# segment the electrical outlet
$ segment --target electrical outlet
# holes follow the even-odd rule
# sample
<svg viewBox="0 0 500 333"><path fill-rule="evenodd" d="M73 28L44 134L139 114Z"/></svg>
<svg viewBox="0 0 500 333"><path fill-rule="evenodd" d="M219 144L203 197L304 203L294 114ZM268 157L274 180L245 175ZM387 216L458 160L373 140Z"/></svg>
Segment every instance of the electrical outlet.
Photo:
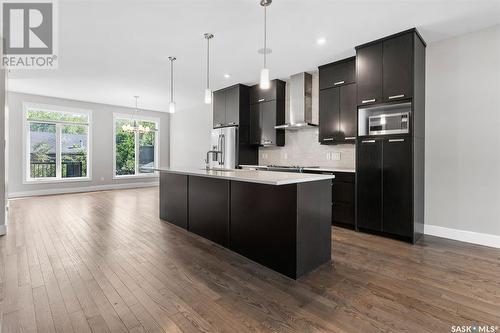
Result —
<svg viewBox="0 0 500 333"><path fill-rule="evenodd" d="M341 159L341 153L339 152L333 152L332 155L332 160L336 161L340 161Z"/></svg>

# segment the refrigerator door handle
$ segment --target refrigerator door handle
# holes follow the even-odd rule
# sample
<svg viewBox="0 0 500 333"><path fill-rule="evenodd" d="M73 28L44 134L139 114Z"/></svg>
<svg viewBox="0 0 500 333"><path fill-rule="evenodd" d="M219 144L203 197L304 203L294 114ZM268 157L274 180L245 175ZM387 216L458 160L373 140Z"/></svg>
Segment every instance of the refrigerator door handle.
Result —
<svg viewBox="0 0 500 333"><path fill-rule="evenodd" d="M225 135L223 134L221 134L221 150L220 148L221 154L221 165L224 165L225 153Z"/></svg>

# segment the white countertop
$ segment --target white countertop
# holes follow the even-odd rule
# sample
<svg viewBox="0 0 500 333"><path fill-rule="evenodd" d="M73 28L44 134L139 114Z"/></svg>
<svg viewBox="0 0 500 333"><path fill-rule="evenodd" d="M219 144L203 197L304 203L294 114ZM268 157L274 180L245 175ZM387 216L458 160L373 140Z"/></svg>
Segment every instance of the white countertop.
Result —
<svg viewBox="0 0 500 333"><path fill-rule="evenodd" d="M299 173L279 172L260 170L251 170L235 169L224 171L207 170L203 168L157 168L156 171L178 174L205 177L225 179L229 180L274 185L282 185L293 184L316 181L327 180L335 178L333 175L309 174Z"/></svg>
<svg viewBox="0 0 500 333"><path fill-rule="evenodd" d="M338 172L355 173L355 169L340 168L330 167L321 167L317 168L305 168L303 169L309 171L328 172ZM261 170L265 170L268 169L268 166L254 165L240 165L240 167L245 168L253 168Z"/></svg>

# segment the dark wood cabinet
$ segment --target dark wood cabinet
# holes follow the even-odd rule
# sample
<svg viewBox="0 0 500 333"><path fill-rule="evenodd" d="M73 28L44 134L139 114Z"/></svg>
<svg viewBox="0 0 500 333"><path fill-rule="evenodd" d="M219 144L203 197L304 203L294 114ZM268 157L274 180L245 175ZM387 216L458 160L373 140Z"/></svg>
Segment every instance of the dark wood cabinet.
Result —
<svg viewBox="0 0 500 333"><path fill-rule="evenodd" d="M354 83L355 73L355 58L353 57L334 63L319 67L320 92L319 93L319 142L322 144L333 144L349 142L354 142L357 135L357 116L356 83Z"/></svg>
<svg viewBox="0 0 500 333"><path fill-rule="evenodd" d="M358 229L365 229L373 231L382 231L382 181L383 159L383 140L368 139L360 141L357 148L356 189L357 187L356 210L357 210L356 223Z"/></svg>
<svg viewBox="0 0 500 333"><path fill-rule="evenodd" d="M249 93L248 91L249 87L239 84L216 91L213 94L213 126L214 128L226 126L233 126L237 125L248 126L248 99Z"/></svg>
<svg viewBox="0 0 500 333"><path fill-rule="evenodd" d="M188 176L183 175L160 173L160 188L167 188L171 190L167 192L165 191L160 192L159 204L160 208L160 218L184 229L188 229Z"/></svg>
<svg viewBox="0 0 500 333"><path fill-rule="evenodd" d="M319 88L320 90L338 86L345 84L353 83L356 81L355 66L355 57L351 57L346 59L329 64L325 65L319 67Z"/></svg>
<svg viewBox="0 0 500 333"><path fill-rule="evenodd" d="M339 226L353 228L355 227L355 173L339 172L335 172L335 179L333 180L332 203L332 224Z"/></svg>
<svg viewBox="0 0 500 333"><path fill-rule="evenodd" d="M348 84L339 88L339 127L340 139L344 141L349 141L353 142L356 138L357 134L357 121L356 84Z"/></svg>
<svg viewBox="0 0 500 333"><path fill-rule="evenodd" d="M197 234L219 244L227 247L229 244L229 199L230 187L228 180L217 179L205 177L189 177L189 184L188 198L189 206L189 231ZM211 192L211 196L206 194Z"/></svg>
<svg viewBox="0 0 500 333"><path fill-rule="evenodd" d="M357 78L356 76L357 88L357 95L358 105L363 105L377 103L381 103L383 94L382 91L383 67L383 47L382 43L376 43L357 49L356 62Z"/></svg>
<svg viewBox="0 0 500 333"><path fill-rule="evenodd" d="M239 113L240 109L240 91L239 86L228 88L225 93L225 124L230 126L239 124L240 117Z"/></svg>
<svg viewBox="0 0 500 333"><path fill-rule="evenodd" d="M410 98L412 97L413 83L413 34L406 34L383 41L383 93L384 101L391 101Z"/></svg>
<svg viewBox="0 0 500 333"><path fill-rule="evenodd" d="M259 85L252 86L250 90L250 109L249 113L250 131L250 143L255 145L268 146L284 146L285 142L285 134L283 129L275 129L275 126L285 124L285 82L278 80L271 80L271 88L264 90L260 89Z"/></svg>
<svg viewBox="0 0 500 333"><path fill-rule="evenodd" d="M334 143L339 137L339 121L340 115L339 111L340 105L340 92L338 88L327 88L329 89L320 90L319 95L319 142L326 144Z"/></svg>
<svg viewBox="0 0 500 333"><path fill-rule="evenodd" d="M356 63L357 75L356 80L358 84L358 105L363 105L408 99L412 98L414 94L415 66L415 49L426 46L415 29L411 29L367 44L356 47L357 57L357 65ZM423 69L419 66L418 70Z"/></svg>
<svg viewBox="0 0 500 333"><path fill-rule="evenodd" d="M226 92L227 91L223 90L221 91L217 91L213 93L213 126L214 128L223 126L226 120Z"/></svg>
<svg viewBox="0 0 500 333"><path fill-rule="evenodd" d="M411 237L413 232L412 213L412 176L411 139L403 137L401 138L395 138L385 139L383 145L383 222L382 231L388 233L405 237Z"/></svg>
<svg viewBox="0 0 500 333"><path fill-rule="evenodd" d="M261 107L259 103L255 104L250 105L250 144L255 145L260 145L261 141L261 114L260 109Z"/></svg>

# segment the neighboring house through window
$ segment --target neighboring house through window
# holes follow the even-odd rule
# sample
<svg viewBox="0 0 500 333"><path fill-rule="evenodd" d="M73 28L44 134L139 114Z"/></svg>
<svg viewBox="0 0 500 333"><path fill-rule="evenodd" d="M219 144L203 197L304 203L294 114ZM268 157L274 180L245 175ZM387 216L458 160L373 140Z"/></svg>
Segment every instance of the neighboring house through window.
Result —
<svg viewBox="0 0 500 333"><path fill-rule="evenodd" d="M25 182L38 182L91 180L90 156L90 133L91 111L55 106L24 103L24 134L25 143L24 166Z"/></svg>
<svg viewBox="0 0 500 333"><path fill-rule="evenodd" d="M146 117L137 117L127 114L114 114L114 178L141 177L157 176L153 169L158 166L158 148L159 126L159 119ZM130 131L124 130L127 126L131 128L141 127L142 131ZM146 127L150 130L145 131Z"/></svg>

